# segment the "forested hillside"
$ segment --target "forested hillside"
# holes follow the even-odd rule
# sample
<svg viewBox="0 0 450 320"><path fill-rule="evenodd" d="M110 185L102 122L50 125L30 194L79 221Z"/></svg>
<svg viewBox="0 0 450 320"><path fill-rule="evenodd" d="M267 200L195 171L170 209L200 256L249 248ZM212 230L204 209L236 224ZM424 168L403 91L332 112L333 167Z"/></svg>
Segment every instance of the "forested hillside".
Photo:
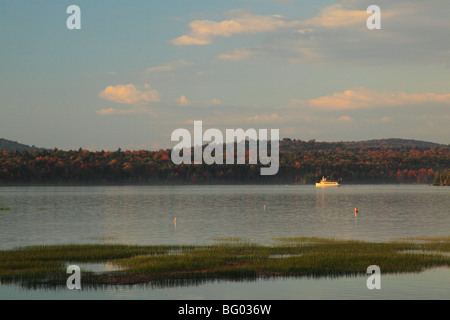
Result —
<svg viewBox="0 0 450 320"><path fill-rule="evenodd" d="M3 151L24 151L22 150L32 151L43 150L42 148L38 148L34 146L30 146L13 141L5 139L0 138L0 150Z"/></svg>
<svg viewBox="0 0 450 320"><path fill-rule="evenodd" d="M171 160L171 150L149 151L137 151L91 152L86 150L68 151L57 150L0 152L0 184L182 184L211 183L215 184L256 183L309 184L318 181L323 175L333 179L342 179L342 183L422 183L444 185L450 185L450 148L446 146L420 147L410 147L362 146L331 144L321 149L316 146L317 142L303 142L298 140L293 144L284 139L280 145L282 151L280 155L280 169L276 176L260 176L260 165L174 165ZM301 144L303 151L288 151L295 148L298 150Z"/></svg>

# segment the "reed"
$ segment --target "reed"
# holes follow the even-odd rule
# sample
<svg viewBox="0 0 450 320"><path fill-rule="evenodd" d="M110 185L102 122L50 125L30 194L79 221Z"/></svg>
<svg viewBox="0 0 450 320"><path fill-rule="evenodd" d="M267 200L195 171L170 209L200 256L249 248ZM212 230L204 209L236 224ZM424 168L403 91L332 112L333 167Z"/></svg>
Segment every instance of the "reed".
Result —
<svg viewBox="0 0 450 320"><path fill-rule="evenodd" d="M303 237L275 239L275 245L262 245L249 242L237 242L231 238L231 242L205 246L171 245L138 246L122 245L75 245L37 246L0 251L0 282L11 282L26 285L64 285L67 278L65 271L68 263L110 263L121 267L121 271L116 271L103 273L83 272L83 284L92 286L122 284L132 284L178 280L227 279L252 279L260 277L302 277L331 277L361 275L366 273L367 267L374 264L379 266L384 273L420 272L433 267L450 267L450 241L448 237L439 238L403 239L389 242L377 243L358 241Z"/></svg>

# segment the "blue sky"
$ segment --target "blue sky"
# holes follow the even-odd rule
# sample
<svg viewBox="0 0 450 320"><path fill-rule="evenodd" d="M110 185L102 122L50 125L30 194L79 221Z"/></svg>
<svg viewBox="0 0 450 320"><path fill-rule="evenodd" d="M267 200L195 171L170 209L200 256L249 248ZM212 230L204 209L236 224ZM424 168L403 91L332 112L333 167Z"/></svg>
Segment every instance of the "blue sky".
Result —
<svg viewBox="0 0 450 320"><path fill-rule="evenodd" d="M450 143L450 42L448 36L450 29L450 4L443 0L420 1L354 0L326 1L272 0L206 1L0 1L0 137L49 148L74 149L82 147L94 150L171 148L170 134L177 128L192 129L193 120L202 120L204 128L280 128L280 136L305 140L314 139L329 141L398 137ZM378 4L382 11L382 30L367 30L367 6ZM81 30L66 29L67 7L73 3L81 7Z"/></svg>

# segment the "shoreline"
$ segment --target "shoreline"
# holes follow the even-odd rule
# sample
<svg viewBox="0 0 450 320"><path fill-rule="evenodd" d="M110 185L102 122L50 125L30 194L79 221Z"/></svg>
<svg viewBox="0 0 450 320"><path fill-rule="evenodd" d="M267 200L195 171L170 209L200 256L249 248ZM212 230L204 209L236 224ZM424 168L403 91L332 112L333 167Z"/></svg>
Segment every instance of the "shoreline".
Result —
<svg viewBox="0 0 450 320"><path fill-rule="evenodd" d="M315 183L296 184L292 183L281 183L283 182L275 183L202 183L197 183L0 183L0 188L15 187L128 187L132 186L141 187L149 186L162 187L189 186L287 186L306 186L315 187ZM411 186L421 186L442 187L446 187L446 185L435 185L428 183L406 182L377 182L370 181L366 182L359 182L343 183L339 186L359 186L382 185L387 185L400 186L404 185Z"/></svg>

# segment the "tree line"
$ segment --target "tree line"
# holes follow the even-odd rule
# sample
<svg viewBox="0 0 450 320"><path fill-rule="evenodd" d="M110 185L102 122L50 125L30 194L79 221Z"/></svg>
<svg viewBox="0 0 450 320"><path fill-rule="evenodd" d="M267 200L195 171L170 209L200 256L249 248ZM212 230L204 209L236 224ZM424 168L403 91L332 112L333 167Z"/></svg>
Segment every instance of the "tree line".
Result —
<svg viewBox="0 0 450 320"><path fill-rule="evenodd" d="M311 184L320 180L323 176L346 183L418 183L450 186L450 148L445 146L429 147L344 146L338 146L321 150L307 147L302 151L286 151L294 148L282 148L280 154L280 170L275 176L260 176L260 165L236 165L213 165L173 164L171 160L171 150L147 151L90 151L81 149L68 151L51 150L0 152L0 184L6 185L13 184L209 184Z"/></svg>

